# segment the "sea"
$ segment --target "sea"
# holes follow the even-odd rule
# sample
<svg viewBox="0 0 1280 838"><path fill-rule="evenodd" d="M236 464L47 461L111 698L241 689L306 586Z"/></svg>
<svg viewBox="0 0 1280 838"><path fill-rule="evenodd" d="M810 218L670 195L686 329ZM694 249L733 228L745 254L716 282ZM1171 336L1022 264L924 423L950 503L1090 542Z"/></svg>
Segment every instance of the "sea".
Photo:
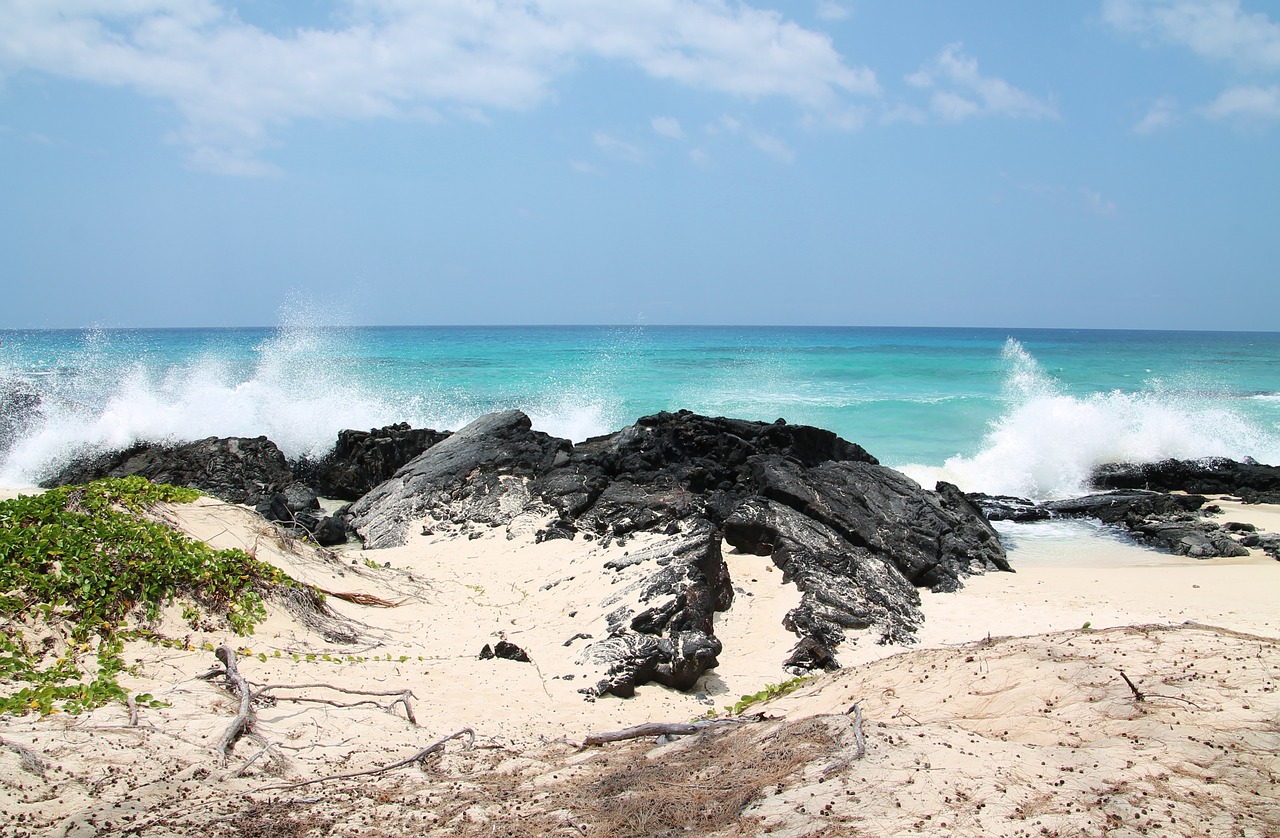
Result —
<svg viewBox="0 0 1280 838"><path fill-rule="evenodd" d="M452 430L489 411L517 408L529 414L536 429L576 441L613 432L650 413L683 409L715 415L820 426L864 446L883 463L903 471L927 487L942 478L969 490L1044 499L1084 493L1091 468L1101 463L1220 456L1280 464L1280 333L961 328L581 326L511 327L364 327L316 324L302 319L264 328L0 330L0 486L30 487L79 454L126 446L138 440L178 442L212 436L269 436L289 457L322 456L344 428L370 429L398 422Z"/></svg>

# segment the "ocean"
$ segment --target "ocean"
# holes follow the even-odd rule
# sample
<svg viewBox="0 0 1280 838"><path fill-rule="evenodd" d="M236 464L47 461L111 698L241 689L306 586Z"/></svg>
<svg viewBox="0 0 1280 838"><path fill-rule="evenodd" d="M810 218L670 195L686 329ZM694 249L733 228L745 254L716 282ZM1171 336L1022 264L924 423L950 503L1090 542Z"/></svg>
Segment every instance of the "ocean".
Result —
<svg viewBox="0 0 1280 838"><path fill-rule="evenodd" d="M1045 498L1082 493L1090 469L1101 462L1224 456L1280 464L1280 333L1174 332L1028 329L761 327L323 327L300 322L265 328L0 331L0 427L14 428L0 443L0 486L29 486L78 453L146 440L182 441L209 436L268 436L291 457L323 455L343 428L366 429L403 421L418 427L453 429L488 411L519 407L540 430L577 441L619 429L647 413L684 408L706 414L817 425L859 443L887 465L903 470L926 486L945 478L967 490ZM39 394L40 412L22 416L14 391Z"/></svg>

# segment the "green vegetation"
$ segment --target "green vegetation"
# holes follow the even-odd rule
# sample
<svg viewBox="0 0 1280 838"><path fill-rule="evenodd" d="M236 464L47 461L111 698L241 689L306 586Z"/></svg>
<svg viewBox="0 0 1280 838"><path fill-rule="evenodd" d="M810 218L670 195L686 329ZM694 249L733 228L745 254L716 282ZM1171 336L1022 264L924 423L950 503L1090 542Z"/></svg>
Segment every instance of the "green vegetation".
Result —
<svg viewBox="0 0 1280 838"><path fill-rule="evenodd" d="M754 694L744 695L732 706L725 706L724 713L731 715L737 715L754 705L784 696L798 689L811 680L813 676L801 676L776 684L770 684ZM699 718L714 718L719 714L713 709Z"/></svg>
<svg viewBox="0 0 1280 838"><path fill-rule="evenodd" d="M181 600L184 618L193 624L201 613L223 616L235 634L249 634L266 615L262 594L272 587L293 582L276 569L239 550L216 550L139 514L159 502L192 502L200 493L196 490L153 484L140 477L105 480L0 502L0 699L0 712L80 712L127 696L115 677L124 670L123 640L148 634L141 625L158 618L162 606ZM134 697L142 705L152 700L146 694Z"/></svg>

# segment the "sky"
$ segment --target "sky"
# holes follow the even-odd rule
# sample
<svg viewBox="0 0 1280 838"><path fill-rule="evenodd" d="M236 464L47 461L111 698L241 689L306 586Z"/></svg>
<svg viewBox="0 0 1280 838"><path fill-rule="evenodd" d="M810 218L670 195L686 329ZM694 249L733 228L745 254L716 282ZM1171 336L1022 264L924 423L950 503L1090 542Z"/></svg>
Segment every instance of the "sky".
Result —
<svg viewBox="0 0 1280 838"><path fill-rule="evenodd" d="M834 0L743 3L723 0L0 0L0 328L266 326L298 317L352 325L483 324L777 324L1280 330L1280 6L1264 0L1088 0L1032 4L1023 0Z"/></svg>

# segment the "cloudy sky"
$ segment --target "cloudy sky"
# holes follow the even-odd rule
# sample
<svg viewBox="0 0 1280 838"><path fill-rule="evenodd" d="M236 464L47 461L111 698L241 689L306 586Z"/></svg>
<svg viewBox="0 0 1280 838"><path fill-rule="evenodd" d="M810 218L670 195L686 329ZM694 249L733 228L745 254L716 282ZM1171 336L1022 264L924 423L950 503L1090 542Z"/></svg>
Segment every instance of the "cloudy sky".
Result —
<svg viewBox="0 0 1280 838"><path fill-rule="evenodd" d="M1280 11L1264 0L1098 0L1033 4L1022 0L826 0L782 3L680 0L0 0L0 327L270 325L300 309L335 322L370 324L645 323L1038 326L1276 330L1280 283Z"/></svg>

